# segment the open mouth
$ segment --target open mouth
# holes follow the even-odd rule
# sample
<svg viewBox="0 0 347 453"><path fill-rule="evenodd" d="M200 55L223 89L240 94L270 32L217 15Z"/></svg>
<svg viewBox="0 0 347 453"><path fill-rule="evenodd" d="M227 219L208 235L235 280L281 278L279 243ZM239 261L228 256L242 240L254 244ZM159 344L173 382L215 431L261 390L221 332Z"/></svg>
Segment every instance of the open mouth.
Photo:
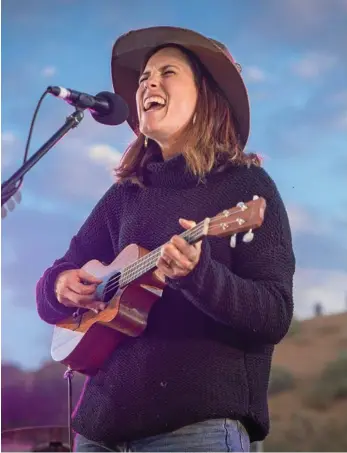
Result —
<svg viewBox="0 0 347 453"><path fill-rule="evenodd" d="M159 110L165 107L166 103L164 99L160 97L156 96L153 96L146 99L145 98L144 105L144 110L145 112Z"/></svg>

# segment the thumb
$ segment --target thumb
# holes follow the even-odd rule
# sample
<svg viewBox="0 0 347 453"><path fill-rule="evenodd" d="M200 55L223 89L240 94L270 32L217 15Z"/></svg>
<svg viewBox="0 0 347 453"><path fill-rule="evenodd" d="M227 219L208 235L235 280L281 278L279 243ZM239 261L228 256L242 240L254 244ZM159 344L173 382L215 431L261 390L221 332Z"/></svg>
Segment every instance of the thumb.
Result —
<svg viewBox="0 0 347 453"><path fill-rule="evenodd" d="M196 226L196 222L180 218L179 221L180 225L184 228L187 229L194 228L192 227Z"/></svg>
<svg viewBox="0 0 347 453"><path fill-rule="evenodd" d="M97 284L102 283L103 280L92 275L88 273L83 269L81 268L82 269L78 269L78 277L89 283L95 283Z"/></svg>

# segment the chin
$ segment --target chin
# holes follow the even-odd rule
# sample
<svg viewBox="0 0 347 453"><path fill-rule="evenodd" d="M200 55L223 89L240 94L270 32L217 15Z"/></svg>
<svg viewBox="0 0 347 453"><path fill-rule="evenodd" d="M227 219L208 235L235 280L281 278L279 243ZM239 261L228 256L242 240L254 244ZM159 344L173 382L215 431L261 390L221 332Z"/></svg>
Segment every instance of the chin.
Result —
<svg viewBox="0 0 347 453"><path fill-rule="evenodd" d="M141 132L145 135L151 139L155 140L155 139L163 134L162 128L156 123L157 124L151 122L150 124L149 122L141 128Z"/></svg>

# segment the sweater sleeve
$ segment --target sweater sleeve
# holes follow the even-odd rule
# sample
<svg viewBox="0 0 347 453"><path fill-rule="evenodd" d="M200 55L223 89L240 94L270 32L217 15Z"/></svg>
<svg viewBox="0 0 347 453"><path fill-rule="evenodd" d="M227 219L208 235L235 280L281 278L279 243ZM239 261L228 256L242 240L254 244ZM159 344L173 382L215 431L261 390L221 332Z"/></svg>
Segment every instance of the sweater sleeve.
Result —
<svg viewBox="0 0 347 453"><path fill-rule="evenodd" d="M208 238L204 238L200 260L195 269L185 277L176 279L168 279L168 283L172 288L181 290L193 304L218 322L228 325L246 341L258 341L264 343L276 344L284 337L289 328L293 314L293 277L295 269L295 260L288 217L282 200L274 183L264 170L258 168L256 177L252 179L246 194L244 194L244 201L250 200L255 195L264 197L267 203L263 225L255 231L253 241L245 244L242 239L238 234L236 249L230 249L233 256L232 270L211 257L211 250Z"/></svg>
<svg viewBox="0 0 347 453"><path fill-rule="evenodd" d="M98 202L75 236L71 240L69 247L64 256L56 260L43 274L39 280L36 287L36 300L38 313L41 319L50 324L55 324L66 317L71 316L75 309L63 305L58 302L54 292L55 281L60 273L66 270L80 268L87 262L93 259L97 259L103 262L107 262L111 260L113 249L109 226L107 213L112 205L111 212L115 212L115 186L113 185Z"/></svg>

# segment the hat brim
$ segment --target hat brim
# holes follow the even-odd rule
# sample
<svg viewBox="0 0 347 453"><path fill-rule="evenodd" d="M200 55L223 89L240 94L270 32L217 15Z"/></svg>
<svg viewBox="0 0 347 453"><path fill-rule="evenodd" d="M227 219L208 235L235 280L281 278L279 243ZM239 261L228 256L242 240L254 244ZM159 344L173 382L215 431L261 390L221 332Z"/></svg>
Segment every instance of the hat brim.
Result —
<svg viewBox="0 0 347 453"><path fill-rule="evenodd" d="M238 69L225 52L216 42L194 31L176 27L150 27L129 32L119 37L114 44L112 53L111 72L114 91L126 101L129 107L129 116L127 121L136 134L138 130L138 119L135 94L137 90L141 67L148 52L155 47L165 44L178 44L194 52L212 76L223 92L231 105L236 122L236 126L242 148L247 144L250 128L250 110L247 90Z"/></svg>

